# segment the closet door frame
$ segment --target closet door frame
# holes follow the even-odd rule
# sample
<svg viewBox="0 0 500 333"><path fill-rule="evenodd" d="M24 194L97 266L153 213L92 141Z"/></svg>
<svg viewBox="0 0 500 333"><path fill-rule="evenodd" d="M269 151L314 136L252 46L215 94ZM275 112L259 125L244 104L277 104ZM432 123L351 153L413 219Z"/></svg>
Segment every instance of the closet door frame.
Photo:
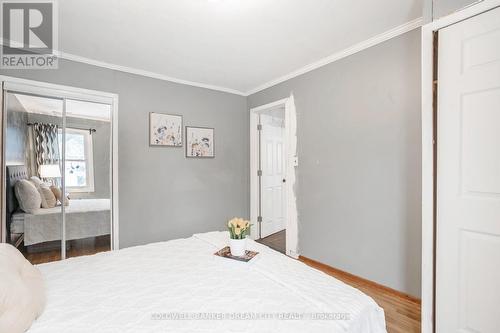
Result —
<svg viewBox="0 0 500 333"><path fill-rule="evenodd" d="M421 298L422 302L421 321L421 333L435 333L435 266L436 244L436 162L437 132L436 134L437 99L434 93L437 88L437 69L439 65L436 60L437 38L440 30L444 28L472 17L494 9L500 6L500 0L484 0L452 14L441 18L422 26L422 101L422 111L421 115L422 127L422 271Z"/></svg>
<svg viewBox="0 0 500 333"><path fill-rule="evenodd" d="M0 105L1 109L0 120L0 214L1 212L0 221L0 243L5 243L7 239L6 234L6 217L4 212L6 211L5 193L6 189L6 182L4 170L5 170L4 161L4 149L5 133L4 126L6 115L6 107L4 95L5 95L3 87L5 86L2 80L0 80Z"/></svg>
<svg viewBox="0 0 500 333"><path fill-rule="evenodd" d="M6 112L5 107L4 92L8 91L12 91L50 97L62 98L65 105L67 99L106 104L111 105L111 148L112 152L111 157L111 169L112 175L110 179L112 203L111 216L111 250L119 250L119 214L118 181L118 94L67 86L0 75L1 93L0 101L2 106L2 115L0 118L0 131L1 129L0 142L1 152L0 160L2 167L0 171L0 175L2 180L2 190L0 194L0 198L2 203L2 212L4 211L5 176L4 171L5 167L4 162L4 153L3 149L5 137L5 133L4 124ZM2 220L0 231L1 237L0 242L6 242L5 225L5 218L2 213Z"/></svg>

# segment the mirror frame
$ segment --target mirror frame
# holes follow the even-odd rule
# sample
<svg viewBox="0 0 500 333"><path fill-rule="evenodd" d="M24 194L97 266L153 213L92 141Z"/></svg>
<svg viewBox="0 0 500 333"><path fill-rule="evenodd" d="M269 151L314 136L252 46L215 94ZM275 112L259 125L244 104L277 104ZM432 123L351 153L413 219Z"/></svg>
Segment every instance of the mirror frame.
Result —
<svg viewBox="0 0 500 333"><path fill-rule="evenodd" d="M4 158L5 154L4 148L5 136L5 122L6 116L5 93L12 91L37 95L67 99L86 101L111 105L111 160L111 170L112 174L110 178L111 200L111 228L112 232L111 237L111 250L119 250L119 220L118 165L118 94L80 88L18 78L0 75L0 86L1 90L0 99L1 106L0 129L1 133L0 138L0 165L2 166L0 170L1 184L0 198L1 202L1 211L5 212L5 162ZM0 242L4 243L6 241L5 218L3 212L1 217Z"/></svg>

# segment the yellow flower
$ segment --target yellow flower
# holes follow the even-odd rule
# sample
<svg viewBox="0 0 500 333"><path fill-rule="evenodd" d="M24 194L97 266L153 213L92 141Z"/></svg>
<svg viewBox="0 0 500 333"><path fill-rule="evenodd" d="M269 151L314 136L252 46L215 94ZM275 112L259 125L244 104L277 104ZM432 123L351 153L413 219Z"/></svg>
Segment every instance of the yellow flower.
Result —
<svg viewBox="0 0 500 333"><path fill-rule="evenodd" d="M240 235L241 233L246 231L249 227L250 229L250 225L249 221L245 220L242 218L237 218L235 217L230 220L229 220L227 224L228 228L233 228L235 229L235 233L236 235Z"/></svg>
<svg viewBox="0 0 500 333"><path fill-rule="evenodd" d="M236 227L236 224L237 220L238 219L234 218L230 220L228 224L229 226L233 226Z"/></svg>

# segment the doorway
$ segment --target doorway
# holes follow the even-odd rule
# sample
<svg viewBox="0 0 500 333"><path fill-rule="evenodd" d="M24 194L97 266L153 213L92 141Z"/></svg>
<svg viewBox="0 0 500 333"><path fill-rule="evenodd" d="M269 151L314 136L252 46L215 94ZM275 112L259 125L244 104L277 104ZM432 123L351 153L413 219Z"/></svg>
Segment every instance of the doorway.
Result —
<svg viewBox="0 0 500 333"><path fill-rule="evenodd" d="M254 226L251 237L259 242L287 255L294 257L298 257L297 244L297 222L296 203L294 187L295 181L295 169L297 165L296 148L296 120L293 96L255 108L250 110L251 122L251 208L251 220Z"/></svg>
<svg viewBox="0 0 500 333"><path fill-rule="evenodd" d="M260 172L259 174L261 186L260 194L261 208L260 234L259 237L262 243L280 252L285 253L286 249L285 201L286 167L286 162L284 159L284 143L286 139L284 129L285 107L262 111L259 115L259 122L258 129L260 136L259 154L260 164Z"/></svg>

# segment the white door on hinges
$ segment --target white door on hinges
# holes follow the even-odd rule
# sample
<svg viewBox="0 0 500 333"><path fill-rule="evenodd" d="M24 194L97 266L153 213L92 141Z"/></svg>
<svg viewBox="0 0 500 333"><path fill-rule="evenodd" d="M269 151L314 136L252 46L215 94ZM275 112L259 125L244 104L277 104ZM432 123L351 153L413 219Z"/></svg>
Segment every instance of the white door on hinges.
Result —
<svg viewBox="0 0 500 333"><path fill-rule="evenodd" d="M284 108L260 114L261 134L261 150L260 148L262 174L261 201L262 213L261 236L263 238L286 228L285 217L285 186L286 178L284 143Z"/></svg>
<svg viewBox="0 0 500 333"><path fill-rule="evenodd" d="M436 333L462 332L491 333L500 331L500 9L496 9L439 30L438 82L437 165L437 202Z"/></svg>

